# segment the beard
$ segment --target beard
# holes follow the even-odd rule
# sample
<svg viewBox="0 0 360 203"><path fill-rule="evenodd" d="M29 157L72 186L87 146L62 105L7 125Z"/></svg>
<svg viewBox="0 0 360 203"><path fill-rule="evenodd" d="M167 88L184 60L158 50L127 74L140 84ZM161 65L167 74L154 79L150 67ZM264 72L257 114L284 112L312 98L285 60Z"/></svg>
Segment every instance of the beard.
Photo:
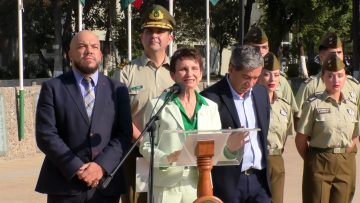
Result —
<svg viewBox="0 0 360 203"><path fill-rule="evenodd" d="M84 66L82 65L78 62L73 62L73 66L80 72L84 74L89 75L94 73L98 70L99 64L98 64L94 67Z"/></svg>

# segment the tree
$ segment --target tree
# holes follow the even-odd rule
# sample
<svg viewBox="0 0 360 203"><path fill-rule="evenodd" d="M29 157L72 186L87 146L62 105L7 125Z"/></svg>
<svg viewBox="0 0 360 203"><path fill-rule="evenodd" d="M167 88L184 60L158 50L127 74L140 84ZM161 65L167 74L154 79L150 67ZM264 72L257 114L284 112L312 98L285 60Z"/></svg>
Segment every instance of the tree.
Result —
<svg viewBox="0 0 360 203"><path fill-rule="evenodd" d="M239 35L238 32L238 27L233 23L239 21L238 11L234 8L239 4L235 1L231 1L225 2L226 1L221 2L221 0L213 9L211 17L212 17L211 35L217 42L220 61L220 68L222 63L222 55L223 49L228 47L236 43ZM218 76L221 72L221 69L219 68ZM223 14L226 13L226 15Z"/></svg>
<svg viewBox="0 0 360 203"><path fill-rule="evenodd" d="M308 57L311 64L317 50L318 44L321 37L325 32L331 31L335 32L344 39L349 39L350 33L351 12L352 8L350 0L341 1L323 0L308 0L304 1L290 0L260 0L259 3L264 12L264 16L261 18L260 23L265 29L269 38L270 50L276 54L281 42L288 33L293 33L293 40L291 52L294 56L299 56L299 44L303 44L307 52ZM310 70L310 72L316 72L319 70ZM349 42L349 40L345 40L345 42Z"/></svg>

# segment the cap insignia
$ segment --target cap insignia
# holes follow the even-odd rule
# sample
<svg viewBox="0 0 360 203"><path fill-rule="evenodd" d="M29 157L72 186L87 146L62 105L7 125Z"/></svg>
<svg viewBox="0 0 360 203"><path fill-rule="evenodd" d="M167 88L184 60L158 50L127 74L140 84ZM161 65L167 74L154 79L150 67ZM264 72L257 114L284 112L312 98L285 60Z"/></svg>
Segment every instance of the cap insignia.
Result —
<svg viewBox="0 0 360 203"><path fill-rule="evenodd" d="M164 14L158 9L155 9L150 13L149 18L153 20L162 20L164 18Z"/></svg>

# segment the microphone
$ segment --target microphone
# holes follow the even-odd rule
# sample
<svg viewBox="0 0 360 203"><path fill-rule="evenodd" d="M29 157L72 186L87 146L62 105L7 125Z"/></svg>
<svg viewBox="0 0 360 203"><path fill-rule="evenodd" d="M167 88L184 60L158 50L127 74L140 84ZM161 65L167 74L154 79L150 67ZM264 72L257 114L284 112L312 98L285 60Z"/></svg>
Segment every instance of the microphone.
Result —
<svg viewBox="0 0 360 203"><path fill-rule="evenodd" d="M166 90L166 92L169 92L174 94L178 94L182 93L185 89L185 88L184 84L180 83L175 83L175 84Z"/></svg>

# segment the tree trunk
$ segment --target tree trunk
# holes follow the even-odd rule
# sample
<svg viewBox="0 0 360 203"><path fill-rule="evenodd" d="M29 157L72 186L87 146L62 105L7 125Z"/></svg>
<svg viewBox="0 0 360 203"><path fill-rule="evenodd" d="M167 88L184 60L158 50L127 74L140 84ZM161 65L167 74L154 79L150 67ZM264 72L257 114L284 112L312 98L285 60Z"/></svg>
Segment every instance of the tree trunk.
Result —
<svg viewBox="0 0 360 203"><path fill-rule="evenodd" d="M220 76L221 75L222 67L222 55L223 47L221 46L219 46L219 51L218 49L219 53L219 68L217 76L218 74Z"/></svg>
<svg viewBox="0 0 360 203"><path fill-rule="evenodd" d="M107 25L106 32L103 55L104 55L103 62L103 71L105 75L108 75L108 72L110 64L111 52L110 39L112 32L112 26L113 22L116 17L116 6L117 0L109 0Z"/></svg>
<svg viewBox="0 0 360 203"><path fill-rule="evenodd" d="M62 46L63 64L63 72L66 72L70 70L70 60L68 54L68 52L70 48L70 44L73 34L74 31L72 25L72 14L73 8L76 8L76 4L72 2L72 6L68 7L67 12L66 10L66 15L63 27Z"/></svg>
<svg viewBox="0 0 360 203"><path fill-rule="evenodd" d="M62 14L61 10L63 2L58 0L54 0L52 1L53 13L53 18L55 26L54 25L55 42L53 46L54 52L54 72L53 76L55 77L62 74L63 73L62 56L62 24L61 22Z"/></svg>
<svg viewBox="0 0 360 203"><path fill-rule="evenodd" d="M245 34L244 31L244 0L239 0L239 39L238 44L243 45L244 35Z"/></svg>
<svg viewBox="0 0 360 203"><path fill-rule="evenodd" d="M245 8L244 23L244 33L247 33L248 30L250 25L251 16L252 10L252 6L255 1L256 0L247 0L247 2Z"/></svg>
<svg viewBox="0 0 360 203"><path fill-rule="evenodd" d="M359 58L359 0L354 0L352 1L353 7L353 13L352 30L353 48L352 62L352 66L354 71L358 71L358 73L356 76L358 80L360 77L359 71L360 73L359 61L358 56Z"/></svg>

